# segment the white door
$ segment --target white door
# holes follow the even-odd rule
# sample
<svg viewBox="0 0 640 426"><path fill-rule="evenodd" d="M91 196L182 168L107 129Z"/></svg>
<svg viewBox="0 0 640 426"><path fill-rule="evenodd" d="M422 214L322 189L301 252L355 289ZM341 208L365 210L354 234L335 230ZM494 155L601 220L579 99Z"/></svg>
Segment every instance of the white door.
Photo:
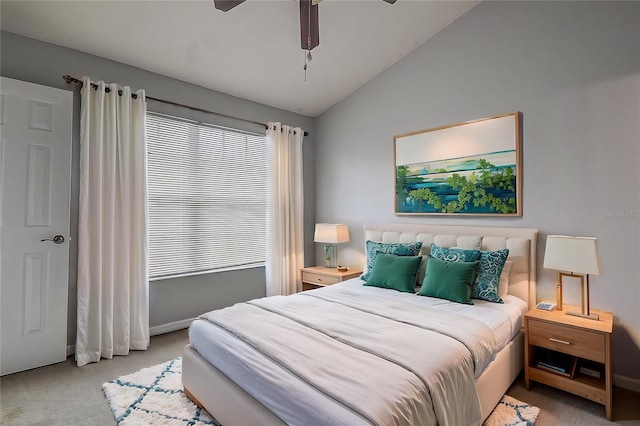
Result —
<svg viewBox="0 0 640 426"><path fill-rule="evenodd" d="M1 77L0 86L0 263L1 332L0 337L0 374L3 375L65 360L67 344L67 314L68 294L70 174L73 100L72 92Z"/></svg>

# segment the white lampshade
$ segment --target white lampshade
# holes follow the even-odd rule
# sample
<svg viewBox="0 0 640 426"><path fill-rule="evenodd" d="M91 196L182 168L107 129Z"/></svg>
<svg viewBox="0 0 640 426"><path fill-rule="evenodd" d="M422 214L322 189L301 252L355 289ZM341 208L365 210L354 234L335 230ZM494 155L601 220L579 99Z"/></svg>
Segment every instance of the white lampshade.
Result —
<svg viewBox="0 0 640 426"><path fill-rule="evenodd" d="M582 274L600 275L600 264L596 238L590 237L579 237L556 235L549 235L547 238L543 268Z"/></svg>
<svg viewBox="0 0 640 426"><path fill-rule="evenodd" d="M347 225L341 224L330 224L320 223L315 226L314 242L318 242L336 244L340 243L349 242L349 234Z"/></svg>

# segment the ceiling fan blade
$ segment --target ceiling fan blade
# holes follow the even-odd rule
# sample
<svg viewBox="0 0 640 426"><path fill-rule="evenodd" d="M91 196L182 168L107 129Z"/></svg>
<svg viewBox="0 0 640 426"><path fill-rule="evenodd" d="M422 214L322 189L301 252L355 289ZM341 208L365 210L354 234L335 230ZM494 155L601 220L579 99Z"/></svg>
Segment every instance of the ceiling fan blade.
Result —
<svg viewBox="0 0 640 426"><path fill-rule="evenodd" d="M214 4L216 9L226 12L244 2L246 0L214 0Z"/></svg>
<svg viewBox="0 0 640 426"><path fill-rule="evenodd" d="M300 24L301 44L301 48L305 50L310 50L319 45L318 4L312 4L312 0L300 0ZM311 39L311 43L309 45L309 35Z"/></svg>
<svg viewBox="0 0 640 426"><path fill-rule="evenodd" d="M390 4L394 4L397 0L383 0L386 2Z"/></svg>

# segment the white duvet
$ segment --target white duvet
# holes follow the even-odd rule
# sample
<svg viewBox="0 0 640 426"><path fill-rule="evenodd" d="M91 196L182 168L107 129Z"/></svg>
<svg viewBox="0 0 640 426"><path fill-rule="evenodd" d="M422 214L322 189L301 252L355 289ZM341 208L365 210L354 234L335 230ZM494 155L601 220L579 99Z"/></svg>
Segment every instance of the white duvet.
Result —
<svg viewBox="0 0 640 426"><path fill-rule="evenodd" d="M462 315L448 310L447 305L426 306L428 298L362 286L362 280L353 281L291 296L264 298L205 314L192 325L190 336L193 347L211 363L226 374L288 424L346 424L413 425L421 424L464 425L482 420L474 380L493 359L498 349L495 330L499 329L467 316L469 311ZM509 315L497 315L491 310L490 321L510 324Z"/></svg>

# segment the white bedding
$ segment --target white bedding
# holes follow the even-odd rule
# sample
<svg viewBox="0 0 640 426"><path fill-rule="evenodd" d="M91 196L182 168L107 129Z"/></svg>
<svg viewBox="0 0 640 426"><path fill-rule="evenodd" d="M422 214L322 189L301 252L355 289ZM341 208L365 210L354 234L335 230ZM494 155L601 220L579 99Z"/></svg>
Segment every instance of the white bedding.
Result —
<svg viewBox="0 0 640 426"><path fill-rule="evenodd" d="M523 326L523 315L529 310L526 302L516 296L510 295L503 297L504 304L494 303L476 299L472 299L475 305L467 305L436 298L418 296L414 294L367 286L363 286L363 281L357 278L340 283L341 287L358 289L368 294L383 294L389 298L417 305L435 308L468 316L483 322L493 330L499 350L503 348L513 339ZM340 288L333 286L312 291L323 291Z"/></svg>
<svg viewBox="0 0 640 426"><path fill-rule="evenodd" d="M507 297L505 305L473 300L477 305L471 306L382 289L362 286L362 280L354 280L298 295L306 300L302 310L316 311L309 325L323 328L323 333L300 334L294 341L289 341L276 331L290 326L288 319L264 317L264 309L278 309L278 297L255 301L263 307L247 305L240 317L227 318L232 328L244 321L251 325L260 324L263 335L271 334L275 339L261 341L262 334L252 337L252 344L270 352L269 345L285 347L295 368L284 368L281 361L271 359L227 331L205 320L194 321L190 331L191 345L205 358L288 424L368 424L370 418L383 418L379 410L393 414L381 424L463 424L478 421L477 397L468 393L474 391L473 376L477 377L495 354L495 349L502 348L520 329L522 312L526 311L526 304L515 297ZM385 348L377 344L378 339L373 338L377 329L382 334L389 329L389 319L375 316L337 304L329 311L315 303L319 298L352 297L352 304L357 304L357 295L373 301L382 299L405 321L415 321L410 311L427 312L426 307L450 312L446 317L455 312L486 324L496 348L488 354L479 353L472 356L463 348L474 344L461 342L443 336L435 338L438 344L419 348L420 338L399 331L379 341L395 338L395 346ZM430 367L428 360L442 357L424 356L435 350L444 353L468 353L467 357L452 367L451 371L468 370L465 377L457 374L442 380L420 369ZM348 356L331 360L334 353L330 348L347 336L355 342L351 345L368 345L377 353L382 351L382 357L393 356L397 363L389 363L351 347L347 348ZM401 391L388 389L390 370L412 385ZM330 315L339 317L344 310L343 320L347 329L334 329L322 320ZM353 373L371 361L376 368L369 367L361 380L349 380ZM379 391L359 396L356 384L368 380L368 386ZM458 398L457 410L445 410L447 404L453 402ZM342 385L335 391L330 389L331 383L342 379ZM285 315L297 318L301 312L285 310ZM309 374L320 380L312 386L307 382ZM446 382L456 382L452 389L439 388ZM296 359L296 352L304 347L305 355ZM431 408L431 399L436 400L435 409ZM361 316L360 322L367 322L366 328L357 322ZM226 321L217 314L215 321ZM427 392L423 383L433 387ZM424 323L436 322L436 316ZM397 362L413 371L398 367ZM369 400L374 397L380 400L376 403ZM322 368L332 370L325 375ZM424 334L432 333L426 330L419 331Z"/></svg>

